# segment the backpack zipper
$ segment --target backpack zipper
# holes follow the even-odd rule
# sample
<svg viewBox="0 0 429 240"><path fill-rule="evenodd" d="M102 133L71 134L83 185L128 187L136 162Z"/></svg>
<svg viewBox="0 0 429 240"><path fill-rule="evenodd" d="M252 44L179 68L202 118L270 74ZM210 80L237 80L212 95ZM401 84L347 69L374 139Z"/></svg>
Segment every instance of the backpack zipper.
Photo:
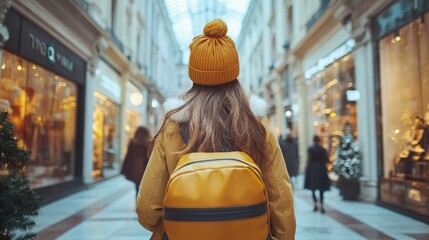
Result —
<svg viewBox="0 0 429 240"><path fill-rule="evenodd" d="M258 204L245 206L235 207L211 208L164 208L163 213L165 221L166 220L174 221L209 222L237 220L256 217L265 214L267 211L267 202L263 202Z"/></svg>
<svg viewBox="0 0 429 240"><path fill-rule="evenodd" d="M188 163L182 166L175 170L175 172L185 167L193 164L205 162L220 161L234 161L238 162L243 163L254 169L260 174L262 174L259 169L244 161L238 159L228 158L219 158L217 159L212 159L200 160Z"/></svg>

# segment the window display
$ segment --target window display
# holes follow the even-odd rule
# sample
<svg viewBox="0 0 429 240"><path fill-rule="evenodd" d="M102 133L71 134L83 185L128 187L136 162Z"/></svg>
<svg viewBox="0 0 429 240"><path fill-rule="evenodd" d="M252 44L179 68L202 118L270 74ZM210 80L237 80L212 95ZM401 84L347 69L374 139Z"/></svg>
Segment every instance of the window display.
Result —
<svg viewBox="0 0 429 240"><path fill-rule="evenodd" d="M137 112L130 109L127 109L126 112L126 121L125 130L127 138L127 144L134 136L134 134L139 125L140 121L140 114Z"/></svg>
<svg viewBox="0 0 429 240"><path fill-rule="evenodd" d="M141 125L142 119L142 115L144 99L142 92L132 81L127 81L126 98L126 113L125 126L123 131L125 132L125 141L123 141L122 146L121 157L121 161L124 160L127 150L129 142L134 136L136 129Z"/></svg>
<svg viewBox="0 0 429 240"><path fill-rule="evenodd" d="M0 100L9 102L11 109L11 120L15 124L19 145L31 151L30 160L27 170L31 186L37 188L46 186L73 179L74 174L75 150L76 114L77 88L75 84L35 64L25 60L16 55L3 50L3 63L1 68L0 93Z"/></svg>
<svg viewBox="0 0 429 240"><path fill-rule="evenodd" d="M96 179L113 176L119 173L119 138L117 133L117 129L119 117L119 113L118 106L107 98L107 97L98 92L94 92L94 111L93 134L93 178Z"/></svg>
<svg viewBox="0 0 429 240"><path fill-rule="evenodd" d="M382 200L391 203L400 205L422 214L429 215L428 185L429 181L429 98L428 94L429 90L429 13L408 24L380 40L379 47L380 65L383 141L383 148L384 178L382 182Z"/></svg>
<svg viewBox="0 0 429 240"><path fill-rule="evenodd" d="M311 103L311 112L310 116L311 122L315 129L313 132L321 137L325 146L328 150L331 164L328 167L330 171L333 167L332 164L335 159L335 153L342 135L342 130L345 124L349 123L356 132L357 127L356 104L356 99L352 98L350 93L355 92L354 61L350 53L327 67L321 72L312 77L309 81L310 96L312 96ZM354 132L355 138L358 134Z"/></svg>
<svg viewBox="0 0 429 240"><path fill-rule="evenodd" d="M134 133L140 124L141 118L141 111L143 107L143 100L144 102L143 96L139 88L135 85L129 81L127 82L126 103L127 107L126 112L126 122L125 126L126 142L124 145L125 149L124 153L125 155L127 145L129 140L134 137Z"/></svg>

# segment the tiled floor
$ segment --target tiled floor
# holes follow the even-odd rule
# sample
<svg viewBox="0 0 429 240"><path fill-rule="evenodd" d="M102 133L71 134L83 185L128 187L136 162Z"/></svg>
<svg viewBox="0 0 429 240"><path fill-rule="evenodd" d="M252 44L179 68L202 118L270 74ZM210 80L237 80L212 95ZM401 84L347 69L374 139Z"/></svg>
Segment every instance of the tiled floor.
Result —
<svg viewBox="0 0 429 240"><path fill-rule="evenodd" d="M93 186L89 189L72 195L42 208L34 230L39 233L37 239L42 240L56 239L67 240L96 240L100 239L123 240L142 240L149 239L151 233L144 229L138 224L135 212L134 185L121 177L116 177ZM325 199L327 207L326 215L319 212L313 212L309 192L297 188L295 192L295 206L297 221L296 240L321 240L328 239L332 240L391 239L398 239L402 240L415 239L429 239L429 225L420 222L375 205L361 202L349 202L341 200L335 189L327 193Z"/></svg>

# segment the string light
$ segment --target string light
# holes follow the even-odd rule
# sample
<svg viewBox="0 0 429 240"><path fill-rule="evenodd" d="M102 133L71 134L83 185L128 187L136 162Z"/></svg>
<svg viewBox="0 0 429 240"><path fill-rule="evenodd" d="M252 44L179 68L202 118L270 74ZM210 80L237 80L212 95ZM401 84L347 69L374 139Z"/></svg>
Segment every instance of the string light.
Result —
<svg viewBox="0 0 429 240"><path fill-rule="evenodd" d="M393 43L399 42L401 39L399 32L399 30L395 31L395 32L391 41Z"/></svg>
<svg viewBox="0 0 429 240"><path fill-rule="evenodd" d="M401 38L398 34L396 37L395 35L395 41L397 42L401 40Z"/></svg>

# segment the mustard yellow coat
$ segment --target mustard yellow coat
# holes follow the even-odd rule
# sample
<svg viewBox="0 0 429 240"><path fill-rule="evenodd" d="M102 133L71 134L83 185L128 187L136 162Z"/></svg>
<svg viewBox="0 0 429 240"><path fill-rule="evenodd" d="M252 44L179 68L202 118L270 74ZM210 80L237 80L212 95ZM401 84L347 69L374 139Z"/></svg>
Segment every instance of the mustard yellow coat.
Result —
<svg viewBox="0 0 429 240"><path fill-rule="evenodd" d="M140 190L137 197L137 209L138 219L140 224L147 229L154 233L150 239L157 240L161 240L163 235L162 214L162 203L165 190L169 177L175 168L179 158L175 153L184 147L184 142L180 134L179 122L171 121L166 124L163 134L158 135L154 148L144 175L140 184ZM267 150L267 157L265 165L262 169L263 178L267 189L269 201L271 231L274 240L294 240L296 225L294 210L292 188L283 157L277 139L270 129L267 119L263 117L262 122L266 128L267 132L267 140L270 146Z"/></svg>

